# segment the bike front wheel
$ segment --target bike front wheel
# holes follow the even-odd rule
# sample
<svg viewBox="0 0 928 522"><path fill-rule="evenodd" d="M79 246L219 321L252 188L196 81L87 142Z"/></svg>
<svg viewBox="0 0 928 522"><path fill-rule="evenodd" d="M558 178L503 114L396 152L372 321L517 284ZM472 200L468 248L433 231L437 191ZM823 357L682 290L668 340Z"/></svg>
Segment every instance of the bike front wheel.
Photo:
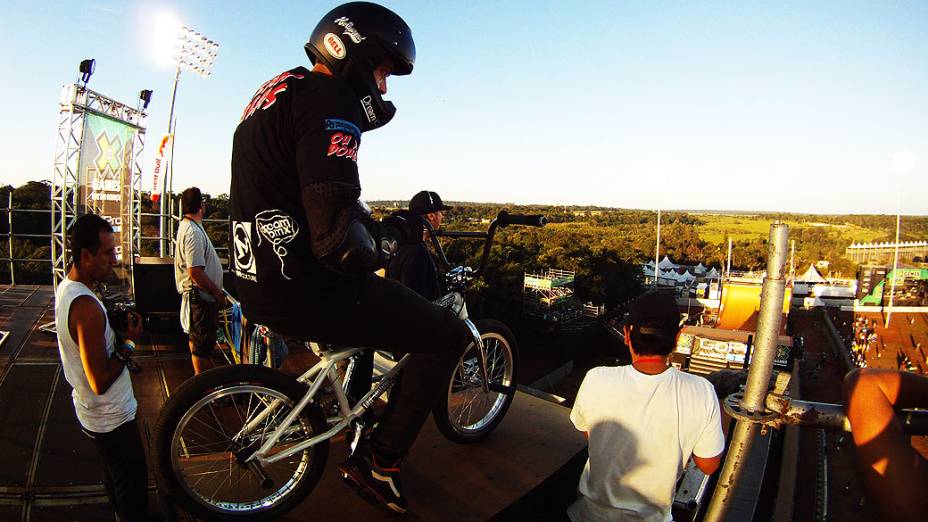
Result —
<svg viewBox="0 0 928 522"><path fill-rule="evenodd" d="M515 337L506 325L493 319L482 319L475 323L485 348L487 373L489 382L485 390L479 359L480 355L475 343L470 344L460 359L449 381L447 395L440 400L433 409L433 416L437 426L445 437L456 443L472 443L483 439L494 430L505 415L515 394L519 354Z"/></svg>
<svg viewBox="0 0 928 522"><path fill-rule="evenodd" d="M328 453L327 440L262 467L267 479L261 481L245 462L282 423L307 390L301 384L274 370L254 365L233 365L213 369L185 382L165 403L152 434L153 471L160 489L172 500L189 513L206 520L266 520L278 518L298 505L315 487L323 471ZM274 455L288 450L298 443L325 431L325 420L315 407L307 407L285 431L283 436L266 455Z"/></svg>

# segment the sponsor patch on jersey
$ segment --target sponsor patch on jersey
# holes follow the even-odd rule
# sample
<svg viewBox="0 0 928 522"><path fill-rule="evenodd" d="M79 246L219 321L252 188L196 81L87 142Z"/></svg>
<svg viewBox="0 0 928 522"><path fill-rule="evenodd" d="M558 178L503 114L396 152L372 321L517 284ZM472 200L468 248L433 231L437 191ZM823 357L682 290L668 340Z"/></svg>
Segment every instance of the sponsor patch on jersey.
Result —
<svg viewBox="0 0 928 522"><path fill-rule="evenodd" d="M324 128L328 131L339 132L351 134L356 140L359 140L361 136L361 130L352 122L345 120L332 118L324 120Z"/></svg>
<svg viewBox="0 0 928 522"><path fill-rule="evenodd" d="M324 47L329 54L335 58L340 60L346 58L346 49L344 44L340 38L333 33L328 33L324 36L323 41Z"/></svg>
<svg viewBox="0 0 928 522"><path fill-rule="evenodd" d="M244 121L255 113L259 109L266 110L275 104L279 95L283 93L287 90L286 80L290 78L303 79L305 75L291 73L287 71L271 79L261 86L244 111L239 122Z"/></svg>
<svg viewBox="0 0 928 522"><path fill-rule="evenodd" d="M255 215L255 222L258 233L258 246L262 245L263 240L268 240L281 264L281 276L288 280L292 280L285 272L285 259L288 255L288 251L285 246L295 239L299 233L299 226L295 219L288 214L278 209L263 210Z"/></svg>
<svg viewBox="0 0 928 522"><path fill-rule="evenodd" d="M364 111L365 115L370 123L373 124L377 121L377 117L372 105L372 98L369 94L360 100Z"/></svg>
<svg viewBox="0 0 928 522"><path fill-rule="evenodd" d="M339 132L334 132L330 138L330 142L327 153L327 157L344 157L350 159L356 163L357 161L359 142L355 137L350 134Z"/></svg>
<svg viewBox="0 0 928 522"><path fill-rule="evenodd" d="M246 222L233 221L232 229L233 237L233 272L237 277L248 280L253 282L257 282L257 276L256 263L251 241L252 223Z"/></svg>

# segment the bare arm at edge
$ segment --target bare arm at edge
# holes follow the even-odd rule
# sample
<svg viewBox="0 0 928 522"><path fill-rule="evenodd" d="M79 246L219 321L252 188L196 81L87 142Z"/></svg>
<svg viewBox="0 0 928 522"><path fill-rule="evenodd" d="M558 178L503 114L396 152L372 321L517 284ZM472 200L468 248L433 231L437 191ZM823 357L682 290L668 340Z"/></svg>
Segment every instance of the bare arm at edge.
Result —
<svg viewBox="0 0 928 522"><path fill-rule="evenodd" d="M881 369L862 369L852 371L845 377L844 386L847 416L852 428L852 434L858 466L864 478L868 499L876 504L883 520L923 520L924 513L928 512L928 497L923 493L928 480L928 462L911 446L911 438L904 433L895 413L897 408L924 407L928 404L928 378L907 372Z"/></svg>

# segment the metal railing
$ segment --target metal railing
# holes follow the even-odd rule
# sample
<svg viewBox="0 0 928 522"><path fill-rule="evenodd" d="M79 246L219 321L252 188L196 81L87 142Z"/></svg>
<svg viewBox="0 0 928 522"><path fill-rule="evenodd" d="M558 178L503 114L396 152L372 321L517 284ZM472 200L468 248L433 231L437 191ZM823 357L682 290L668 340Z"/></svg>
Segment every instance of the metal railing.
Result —
<svg viewBox="0 0 928 522"><path fill-rule="evenodd" d="M15 213L30 214L46 214L51 216L51 209L21 209L13 208L12 203L12 190L8 194L7 217L8 229L6 233L0 234L0 237L6 238L8 250L7 251L8 257L0 258L0 262L6 261L9 265L10 277L10 284L15 286L15 265L18 263L28 263L32 262L47 263L52 264L52 258L20 258L14 257L13 246L14 239L18 238L31 239L45 239L51 242L51 234L14 234L13 217Z"/></svg>
<svg viewBox="0 0 928 522"><path fill-rule="evenodd" d="M5 239L7 243L6 256L0 258L0 263L7 263L9 268L9 284L16 286L16 266L28 263L42 263L53 264L51 257L40 258L18 257L14 256L14 240L45 240L50 243L52 238L52 233L16 233L14 225L14 216L21 214L45 214L51 219L52 209L30 209L13 207L13 194L12 190L8 195L6 208L0 211L6 214L8 227L7 231L0 234L0 239ZM140 242L161 242L163 238L168 241L171 247L171 255L175 248L174 230L183 216L177 215L168 216L171 223L169 239L158 236L146 236L140 235ZM213 244L221 260L229 261L229 246L218 246ZM163 214L141 212L141 218L160 219ZM229 219L208 218L203 220L204 223L229 223ZM131 253L134 257L143 254L144 250L140 248L140 251ZM153 251L157 253L157 246Z"/></svg>

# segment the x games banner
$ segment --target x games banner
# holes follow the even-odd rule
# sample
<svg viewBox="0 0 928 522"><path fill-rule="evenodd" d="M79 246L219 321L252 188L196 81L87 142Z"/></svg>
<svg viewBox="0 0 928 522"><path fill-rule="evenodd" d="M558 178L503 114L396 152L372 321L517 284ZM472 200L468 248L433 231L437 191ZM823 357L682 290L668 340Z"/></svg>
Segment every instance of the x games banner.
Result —
<svg viewBox="0 0 928 522"><path fill-rule="evenodd" d="M87 211L104 217L113 227L115 235L117 261L122 265L126 260L125 256L131 252L132 233L129 229L131 206L131 190L133 150L135 135L137 131L134 127L96 114L88 113L85 117L82 143L79 164L80 201L84 204Z"/></svg>

